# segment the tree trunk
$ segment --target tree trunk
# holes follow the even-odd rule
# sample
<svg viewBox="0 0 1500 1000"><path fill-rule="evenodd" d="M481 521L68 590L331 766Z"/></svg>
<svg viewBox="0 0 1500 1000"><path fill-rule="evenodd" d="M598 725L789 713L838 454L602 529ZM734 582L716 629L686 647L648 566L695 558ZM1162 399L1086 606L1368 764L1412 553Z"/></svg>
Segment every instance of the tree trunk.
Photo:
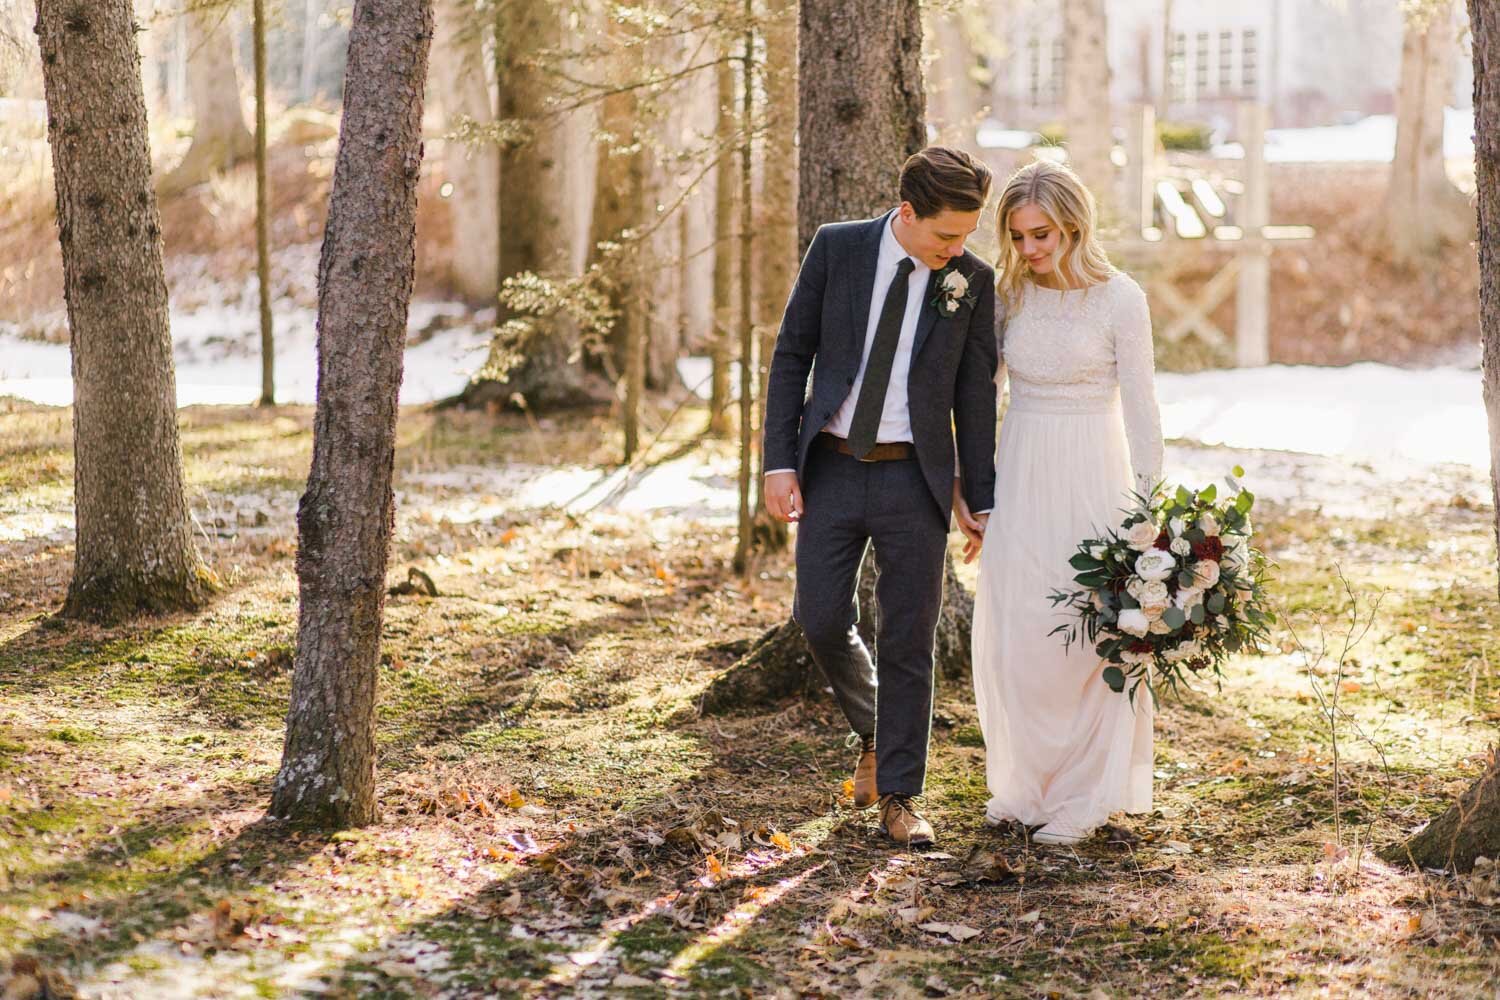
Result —
<svg viewBox="0 0 1500 1000"><path fill-rule="evenodd" d="M898 172L905 159L925 146L925 97L922 80L920 4L914 0L805 0L801 5L799 52L798 258L803 255L819 224L875 216L896 205Z"/></svg>
<svg viewBox="0 0 1500 1000"><path fill-rule="evenodd" d="M1497 540L1500 540L1500 9L1488 0L1470 0L1469 7L1473 37L1475 140L1478 205L1478 249L1480 273L1480 315L1483 350L1483 393L1488 420L1492 462L1492 496L1495 500ZM1422 867L1452 867L1466 872L1478 856L1500 857L1500 762L1493 750L1485 773L1454 805L1406 843L1395 845L1383 852L1389 861L1411 860Z"/></svg>
<svg viewBox="0 0 1500 1000"><path fill-rule="evenodd" d="M257 267L259 290L259 312L261 337L262 387L259 405L275 406L274 369L274 342L271 303L270 244L269 229L266 98L266 45L265 0L253 0L254 63L256 122L255 130Z"/></svg>
<svg viewBox="0 0 1500 1000"><path fill-rule="evenodd" d="M448 202L452 226L453 256L450 275L456 292L471 303L494 305L499 290L500 210L499 200L500 152L493 142L469 143L446 139L442 141L444 177L454 186ZM440 110L445 132L456 127L462 118L484 126L494 121L489 84L486 79L481 18L472 0L442 0L437 9L437 35L430 67L430 95Z"/></svg>
<svg viewBox="0 0 1500 1000"><path fill-rule="evenodd" d="M598 144L594 207L589 240L589 266L602 268L610 273L610 306L618 317L606 345L591 366L616 379L626 366L624 314L634 296L631 287L633 270L626 261L615 258L609 248L619 245L624 232L636 224L639 212L643 174L643 156L636 145L637 132L638 96L632 89L607 96L601 103L600 140ZM609 78L634 79L639 70L639 49L621 45Z"/></svg>
<svg viewBox="0 0 1500 1000"><path fill-rule="evenodd" d="M1408 12L1403 37L1401 71L1397 99L1397 138L1386 205L1387 245L1396 264L1409 267L1435 254L1441 247L1467 241L1472 235L1472 209L1446 174L1443 151L1444 111L1452 84L1457 45L1451 0L1426 0L1425 4Z"/></svg>
<svg viewBox="0 0 1500 1000"><path fill-rule="evenodd" d="M151 179L146 112L131 0L110 0L84 6L62 0L38 0L36 28L40 46L57 201L57 215L72 352L76 533L74 572L62 613L70 617L111 620L138 612L158 613L201 606L214 582L196 553L184 491L160 218Z"/></svg>
<svg viewBox="0 0 1500 1000"><path fill-rule="evenodd" d="M979 102L971 72L975 62L975 53L964 25L964 11L957 9L935 8L928 4L927 37L929 41L929 64L933 71L928 81L928 121L935 129L938 141L973 150L976 145L976 128L979 117Z"/></svg>
<svg viewBox="0 0 1500 1000"><path fill-rule="evenodd" d="M183 159L161 182L162 193L177 193L207 180L213 173L224 170L254 155L254 140L245 123L235 65L233 38L229 26L230 6L199 7L187 14L187 84L194 115L193 139Z"/></svg>
<svg viewBox="0 0 1500 1000"><path fill-rule="evenodd" d="M754 65L754 30L748 26L743 34L740 81L741 105L738 134L739 148L739 252L737 262L740 279L737 318L739 337L739 498L737 537L734 568L737 573L748 574L750 567L749 553L753 544L752 465L753 414L757 397L754 390L755 334L752 311L752 296L754 245L753 207ZM747 25L751 22L751 0L744 0Z"/></svg>
<svg viewBox="0 0 1500 1000"><path fill-rule="evenodd" d="M644 334L646 340L645 383L655 390L664 390L676 381L676 363L683 345L680 259L683 253L680 227L666 214L682 193L675 156L681 150L683 116L678 95L657 95L645 140L645 157L639 225L645 235L639 247L640 279L644 284L646 311ZM648 43L648 65L672 74L681 66L688 48L680 37L658 38Z"/></svg>
<svg viewBox="0 0 1500 1000"><path fill-rule="evenodd" d="M374 708L388 554L395 510L391 482L407 313L415 272L416 191L422 153L421 123L428 48L434 29L431 0L356 0L352 17L339 145L319 270L319 371L312 468L298 511L299 630L283 760L274 784L270 812L279 818L326 827L361 825L376 821Z"/></svg>
<svg viewBox="0 0 1500 1000"><path fill-rule="evenodd" d="M727 43L720 50L721 61L717 69L717 95L718 115L716 132L718 160L715 169L714 273L713 284L714 330L711 352L710 431L717 435L727 434L729 427L730 366L735 338L733 319L736 247L733 236L735 202L734 159L729 144L735 129L734 94L734 73Z"/></svg>
<svg viewBox="0 0 1500 1000"><path fill-rule="evenodd" d="M1112 145L1110 103L1110 70L1108 60L1106 17L1103 0L1064 0L1064 43L1065 77L1064 112L1069 163L1095 196L1101 213L1106 221L1114 219L1114 171L1110 158Z"/></svg>
<svg viewBox="0 0 1500 1000"><path fill-rule="evenodd" d="M765 114L762 162L762 192L759 203L760 218L756 228L761 245L754 276L756 287L756 323L758 331L758 399L765 400L771 359L782 314L795 279L797 264L797 175L796 116L798 48L797 39L797 3L793 0L770 0L765 17ZM787 525L770 517L764 501L764 454L760 451L756 477L756 546L768 550L784 550L788 540Z"/></svg>
<svg viewBox="0 0 1500 1000"><path fill-rule="evenodd" d="M917 0L840 2L836 0L802 0L798 63L799 131L798 238L803 253L820 223L874 216L895 205L900 167L906 158L924 146L924 95L920 62L921 32ZM800 629L791 622L765 633L742 660L716 679L705 693L705 711L762 707L770 700L807 689L811 664ZM942 677L963 677L969 673L973 600L958 580L950 559L945 569L943 609L935 651L935 670ZM867 558L860 582L860 624L873 651L873 629L879 613L874 596L875 565Z"/></svg>
<svg viewBox="0 0 1500 1000"><path fill-rule="evenodd" d="M317 95L317 82L319 63L319 21L322 5L321 0L304 0L302 25L303 33L301 52L299 80L299 99L304 102L311 102Z"/></svg>

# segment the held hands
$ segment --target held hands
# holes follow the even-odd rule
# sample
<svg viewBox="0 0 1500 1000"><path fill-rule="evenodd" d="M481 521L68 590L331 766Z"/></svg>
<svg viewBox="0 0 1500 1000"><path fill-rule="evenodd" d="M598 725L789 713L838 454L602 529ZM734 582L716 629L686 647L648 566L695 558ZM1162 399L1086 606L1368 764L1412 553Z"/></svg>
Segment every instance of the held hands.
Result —
<svg viewBox="0 0 1500 1000"><path fill-rule="evenodd" d="M968 563L973 561L980 553L989 517L988 513L977 515L971 514L968 506L962 495L960 478L955 478L953 482L954 495L953 506L955 518L966 539L963 551L963 562Z"/></svg>
<svg viewBox="0 0 1500 1000"><path fill-rule="evenodd" d="M796 473L792 471L770 473L765 478L763 485L767 510L773 517L782 522L791 523L799 521L804 511L804 505L798 482Z"/></svg>

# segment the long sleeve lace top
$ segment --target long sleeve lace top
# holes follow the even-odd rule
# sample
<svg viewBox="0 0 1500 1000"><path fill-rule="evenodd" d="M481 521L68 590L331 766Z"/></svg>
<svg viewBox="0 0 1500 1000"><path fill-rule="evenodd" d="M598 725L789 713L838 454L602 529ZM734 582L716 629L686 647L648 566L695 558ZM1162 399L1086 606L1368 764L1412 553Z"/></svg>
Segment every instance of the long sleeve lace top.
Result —
<svg viewBox="0 0 1500 1000"><path fill-rule="evenodd" d="M1028 283L1018 306L1001 323L1001 364L995 378L1003 390L1008 376L1012 406L1033 406L1059 411L1086 411L1120 404L1137 488L1143 494L1159 481L1163 460L1163 440L1155 388L1151 322L1145 293L1130 276L1118 272L1104 283L1081 290L1059 291Z"/></svg>

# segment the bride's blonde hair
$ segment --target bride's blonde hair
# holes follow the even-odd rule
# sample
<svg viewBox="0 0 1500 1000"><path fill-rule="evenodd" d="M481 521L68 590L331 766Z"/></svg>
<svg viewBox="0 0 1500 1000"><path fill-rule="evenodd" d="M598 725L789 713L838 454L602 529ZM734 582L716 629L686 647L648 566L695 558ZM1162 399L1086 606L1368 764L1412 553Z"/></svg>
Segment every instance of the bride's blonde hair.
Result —
<svg viewBox="0 0 1500 1000"><path fill-rule="evenodd" d="M997 218L1000 253L996 264L997 294L1007 310L1013 310L1019 303L1025 282L1031 280L1028 265L1010 237L1010 217L1014 211L1028 204L1036 206L1060 232L1059 244L1053 255L1054 270L1064 288L1084 288L1106 281L1117 272L1107 256L1098 237L1095 199L1075 173L1067 166L1047 160L1038 159L1016 170L1007 181L1000 196Z"/></svg>

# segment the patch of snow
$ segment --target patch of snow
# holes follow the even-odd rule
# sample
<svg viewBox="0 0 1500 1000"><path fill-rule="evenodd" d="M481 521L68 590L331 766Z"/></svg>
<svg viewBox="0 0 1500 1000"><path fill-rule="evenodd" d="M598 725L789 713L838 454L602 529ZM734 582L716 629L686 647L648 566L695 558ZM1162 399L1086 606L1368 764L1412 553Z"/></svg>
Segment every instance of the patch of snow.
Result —
<svg viewBox="0 0 1500 1000"><path fill-rule="evenodd" d="M1156 383L1166 437L1236 448L1291 451L1399 464L1457 463L1488 471L1489 448L1479 372L1460 368L1402 369L1371 362L1337 368L1275 365L1258 368L1214 370L1191 374L1159 373Z"/></svg>
<svg viewBox="0 0 1500 1000"><path fill-rule="evenodd" d="M1350 124L1289 129L1269 129L1266 133L1265 159L1269 162L1391 162L1394 157L1396 134L1395 115L1371 115ZM1474 117L1472 109L1445 108L1443 150L1445 159L1472 160L1474 153ZM1237 142L1215 146L1210 152L1215 158L1243 159L1243 147Z"/></svg>

